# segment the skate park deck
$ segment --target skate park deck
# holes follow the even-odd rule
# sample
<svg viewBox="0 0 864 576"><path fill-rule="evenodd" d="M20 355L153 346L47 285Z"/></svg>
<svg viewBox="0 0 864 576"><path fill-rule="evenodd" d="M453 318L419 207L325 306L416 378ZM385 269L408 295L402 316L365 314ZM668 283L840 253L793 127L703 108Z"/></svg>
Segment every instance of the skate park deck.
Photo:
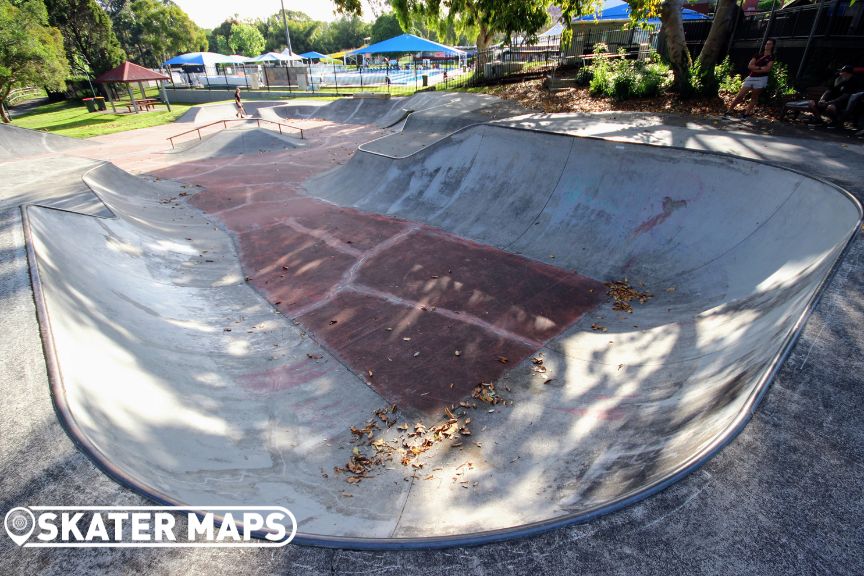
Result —
<svg viewBox="0 0 864 576"><path fill-rule="evenodd" d="M88 436L133 484L173 502L201 499L198 464L224 459L226 436L250 464L223 463L224 486L212 488L224 501L238 469L260 471L259 483L284 497L285 484L305 495L284 501L320 536L354 516L367 538L417 538L474 534L581 516L662 484L728 438L754 403L860 218L856 204L834 187L786 170L725 157L631 147L544 133L469 125L407 161L359 152L344 166L311 180L304 195L297 185L327 166L301 165L281 176L294 185L254 187L267 154L251 163L217 164L196 159L152 173L203 188L192 200L236 236L243 269L224 231L207 226L207 219L166 191L154 190L110 167L95 168L84 180L117 217L102 220L38 208L27 209L40 271L55 340L68 339L56 347L67 390L80 394L69 409L88 425ZM443 269L430 271L435 259L467 256L474 275L491 277L468 286L490 305L526 301L518 290L495 292L498 285L532 281L585 287L585 311L567 317L558 305L542 315L562 328L532 336L537 347L518 354L475 339L506 372L491 375L510 391L507 405L473 415L472 454L429 451L423 475L405 482L403 469L351 485L351 513L343 505L328 526L312 495L322 473L349 460L350 442L322 455L322 446L345 441L346 431L389 402L393 387L365 381L364 372L388 376L379 369L356 364L373 329L408 318L364 313L410 302L432 309L419 316L445 317L446 306L465 306L439 283L464 281ZM366 261L356 270L359 286L376 289L370 295L340 284L343 274L317 280L327 304L304 315L265 282L323 260L329 272L350 270L364 254L382 246L383 263ZM598 302L599 282L626 277L655 295L631 314L614 314L608 301ZM117 371L100 381L80 358L75 342L102 337L98 350L116 349ZM140 396L110 395L108 378L142 372ZM614 170L616 153L638 158L639 166L659 166L646 187L634 171ZM475 468L467 489L459 482L426 480L425 470L442 467L441 480L467 461ZM292 259L310 237L319 241L311 258L296 256L297 269L288 269L267 250L286 246ZM275 265L274 278L251 277L250 284L284 315L277 315L242 285L257 256L259 269ZM257 352L285 342L301 343L262 368ZM165 324L179 326L192 317L207 329L180 331L175 345L166 345ZM251 441L260 435L261 415L286 437L271 439L267 450ZM274 454L307 462L295 478L273 465ZM120 456L138 438L153 443L134 463ZM430 534L429 517L441 502L459 518L437 519ZM459 336L446 326L408 324L422 333ZM139 414L155 397L174 417ZM399 401L406 409L426 410L417 390ZM538 376L529 357L542 348L548 372ZM179 421L191 435L188 453L175 440ZM729 220L707 228L705 223L732 205ZM749 182L775 182L754 198ZM307 412L284 413L273 406L293 407L299 398ZM79 246L98 265L75 263ZM142 418L133 424L112 421L120 413ZM699 171L712 175L694 183L681 176ZM226 327L225 310L245 311ZM383 359L404 363L433 354L424 348L419 357ZM415 239L393 255L393 240ZM536 329L539 314L518 309ZM396 497L389 477L408 485ZM489 439L503 439L508 447L488 449ZM442 370L435 362L418 368L420 373ZM502 328L500 318L474 328ZM502 490L512 517L501 515ZM441 351L440 337L422 345ZM239 399L258 394L256 400L241 408ZM106 269L123 276L106 283ZM205 366L186 361L207 355ZM386 340L370 348L386 352ZM69 295L88 295L84 305ZM300 304L315 295L300 292Z"/></svg>

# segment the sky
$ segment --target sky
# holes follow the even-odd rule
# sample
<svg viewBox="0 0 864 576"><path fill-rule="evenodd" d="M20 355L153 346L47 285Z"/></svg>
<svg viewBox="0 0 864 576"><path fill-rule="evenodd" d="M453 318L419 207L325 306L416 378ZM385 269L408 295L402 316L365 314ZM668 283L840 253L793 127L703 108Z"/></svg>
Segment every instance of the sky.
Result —
<svg viewBox="0 0 864 576"><path fill-rule="evenodd" d="M243 19L264 18L280 11L280 0L174 0L190 17L193 21L203 28L214 28L236 13ZM335 4L330 0L284 0L285 9L291 11L303 11L315 20L332 21L338 17L334 14ZM368 4L364 1L364 19L371 20L371 12L368 8Z"/></svg>

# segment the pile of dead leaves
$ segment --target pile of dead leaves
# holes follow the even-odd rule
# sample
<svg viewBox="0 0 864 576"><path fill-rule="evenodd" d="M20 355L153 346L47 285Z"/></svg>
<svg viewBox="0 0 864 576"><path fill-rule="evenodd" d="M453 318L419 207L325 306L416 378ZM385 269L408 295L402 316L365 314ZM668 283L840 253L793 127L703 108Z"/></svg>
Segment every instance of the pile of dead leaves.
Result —
<svg viewBox="0 0 864 576"><path fill-rule="evenodd" d="M583 112L603 112L622 111L683 114L683 115L719 117L734 97L730 95L708 97L682 98L676 94L666 93L650 98L642 98L619 101L609 98L592 96L587 87L574 87L551 92L543 88L543 80L528 81L489 88L487 92L501 98L515 101L528 109L550 113ZM777 113L776 108L765 106L757 106L754 116L761 119L773 121Z"/></svg>
<svg viewBox="0 0 864 576"><path fill-rule="evenodd" d="M532 365L531 367L532 373L536 376L541 376L546 384L554 380L544 363L545 360L542 351L535 356L531 358Z"/></svg>
<svg viewBox="0 0 864 576"><path fill-rule="evenodd" d="M608 288L607 295L613 298L614 302L612 310L633 313L633 308L630 302L636 300L641 304L645 304L653 295L646 292L641 292L630 286L626 279L622 281L608 282L604 285Z"/></svg>
<svg viewBox="0 0 864 576"><path fill-rule="evenodd" d="M494 405L501 404L507 405L508 401L502 397L496 392L495 383L481 383L472 390L472 397L485 403Z"/></svg>
<svg viewBox="0 0 864 576"><path fill-rule="evenodd" d="M362 428L354 427L350 428L354 444L349 461L342 467L334 467L335 473L347 475L346 482L356 484L369 477L377 469L393 462L395 457L404 466L416 471L425 466L417 458L437 444L449 441L452 448L457 448L463 446L463 439L472 435L470 427L471 420L462 409L454 412L456 406L444 408L444 420L429 428L420 421L411 426L405 422L398 424L397 407L393 407L376 410L374 418L369 419ZM388 441L377 434L394 427L398 432L396 438ZM460 401L459 406L466 409L476 409L478 405ZM497 399L494 404L505 401L494 395L494 385L489 398Z"/></svg>

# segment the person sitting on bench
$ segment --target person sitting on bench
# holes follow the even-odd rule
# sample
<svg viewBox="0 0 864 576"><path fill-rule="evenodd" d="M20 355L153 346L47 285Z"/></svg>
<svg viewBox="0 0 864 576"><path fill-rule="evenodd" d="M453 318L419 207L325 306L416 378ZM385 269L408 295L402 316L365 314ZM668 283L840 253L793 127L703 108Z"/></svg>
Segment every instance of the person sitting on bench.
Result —
<svg viewBox="0 0 864 576"><path fill-rule="evenodd" d="M829 127L837 127L842 123L852 95L862 91L861 83L855 77L852 65L846 65L839 69L831 86L820 98L818 102L815 102L811 111L818 116L824 116L830 118Z"/></svg>

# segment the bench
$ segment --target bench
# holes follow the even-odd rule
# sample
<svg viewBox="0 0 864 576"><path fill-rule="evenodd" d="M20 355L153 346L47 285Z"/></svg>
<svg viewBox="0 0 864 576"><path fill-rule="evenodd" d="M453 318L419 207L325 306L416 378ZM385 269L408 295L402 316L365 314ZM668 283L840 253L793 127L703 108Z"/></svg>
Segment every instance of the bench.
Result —
<svg viewBox="0 0 864 576"><path fill-rule="evenodd" d="M827 86L816 86L807 88L805 92L805 100L798 100L785 103L780 115L780 121L785 120L788 115L792 115L793 120L797 120L801 112L807 112L812 114L818 118L819 116L813 109L813 105L818 101L822 94L830 88ZM861 104L858 105L859 112L852 117L845 119L851 121L859 127L864 119L864 114L860 113ZM864 67L855 67L852 74L864 76Z"/></svg>
<svg viewBox="0 0 864 576"><path fill-rule="evenodd" d="M136 104L138 109L151 110L157 105L161 103L158 99L148 98L146 99L135 100L135 106L131 102L125 105L131 114L134 110Z"/></svg>

